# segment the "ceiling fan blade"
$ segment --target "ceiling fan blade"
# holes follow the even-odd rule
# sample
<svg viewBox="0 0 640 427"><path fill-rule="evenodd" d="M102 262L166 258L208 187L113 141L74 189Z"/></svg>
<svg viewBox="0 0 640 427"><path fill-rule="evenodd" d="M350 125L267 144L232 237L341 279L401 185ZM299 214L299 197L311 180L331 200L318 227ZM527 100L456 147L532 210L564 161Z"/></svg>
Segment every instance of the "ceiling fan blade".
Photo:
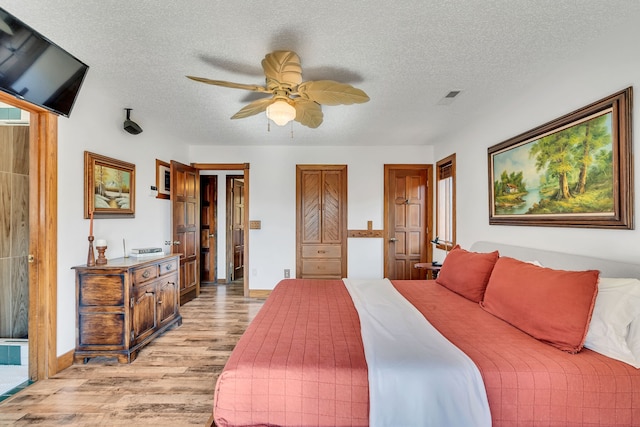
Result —
<svg viewBox="0 0 640 427"><path fill-rule="evenodd" d="M266 93L270 92L268 89L262 86L236 83L218 80L214 80L200 77L190 76L185 76L192 80L208 84L226 87L253 91Z"/></svg>
<svg viewBox="0 0 640 427"><path fill-rule="evenodd" d="M296 98L293 104L296 111L296 115L295 120L305 126L312 128L317 128L323 121L323 113L320 105L315 102L300 98Z"/></svg>
<svg viewBox="0 0 640 427"><path fill-rule="evenodd" d="M269 105L275 102L276 98L264 98L252 102L248 104L231 117L231 119L237 119L249 117L260 113L265 111Z"/></svg>
<svg viewBox="0 0 640 427"><path fill-rule="evenodd" d="M362 103L366 102L370 99L365 92L350 85L330 80L321 80L317 81L308 81L303 83L298 86L297 93L300 97L316 102L323 105L347 105L355 103Z"/></svg>
<svg viewBox="0 0 640 427"><path fill-rule="evenodd" d="M266 55L262 61L262 65L267 81L267 86L270 90L280 86L286 86L290 88L294 88L302 82L302 70L299 57L295 52L289 51L275 51Z"/></svg>

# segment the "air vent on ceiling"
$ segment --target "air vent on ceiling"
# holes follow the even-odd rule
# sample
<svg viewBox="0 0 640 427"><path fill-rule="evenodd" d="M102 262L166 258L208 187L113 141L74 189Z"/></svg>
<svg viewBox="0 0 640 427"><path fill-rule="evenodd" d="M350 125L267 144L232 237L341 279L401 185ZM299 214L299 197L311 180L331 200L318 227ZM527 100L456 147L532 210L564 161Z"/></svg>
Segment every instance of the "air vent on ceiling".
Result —
<svg viewBox="0 0 640 427"><path fill-rule="evenodd" d="M461 90L453 90L449 92L436 104L441 105L450 105L453 101L461 92Z"/></svg>

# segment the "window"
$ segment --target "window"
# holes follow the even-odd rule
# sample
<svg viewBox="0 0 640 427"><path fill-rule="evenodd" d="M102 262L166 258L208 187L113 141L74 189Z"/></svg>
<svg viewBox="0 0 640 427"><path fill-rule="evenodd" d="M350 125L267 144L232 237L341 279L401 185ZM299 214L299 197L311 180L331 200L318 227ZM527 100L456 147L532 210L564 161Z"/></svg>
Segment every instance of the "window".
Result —
<svg viewBox="0 0 640 427"><path fill-rule="evenodd" d="M436 238L438 243L436 247L443 250L449 250L455 245L456 237L456 207L455 162L455 153L437 162L436 167L437 180L436 193Z"/></svg>

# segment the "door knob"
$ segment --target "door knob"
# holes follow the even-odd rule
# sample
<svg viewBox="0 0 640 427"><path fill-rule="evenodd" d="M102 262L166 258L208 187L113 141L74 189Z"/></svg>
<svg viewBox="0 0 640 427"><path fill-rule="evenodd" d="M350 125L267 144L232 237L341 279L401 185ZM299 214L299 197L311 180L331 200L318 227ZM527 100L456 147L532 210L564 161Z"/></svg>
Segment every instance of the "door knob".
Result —
<svg viewBox="0 0 640 427"><path fill-rule="evenodd" d="M213 233L211 233L207 236L210 238L216 237L215 236L215 234Z"/></svg>
<svg viewBox="0 0 640 427"><path fill-rule="evenodd" d="M396 242L397 240L397 238L390 238L389 241L392 242Z"/></svg>

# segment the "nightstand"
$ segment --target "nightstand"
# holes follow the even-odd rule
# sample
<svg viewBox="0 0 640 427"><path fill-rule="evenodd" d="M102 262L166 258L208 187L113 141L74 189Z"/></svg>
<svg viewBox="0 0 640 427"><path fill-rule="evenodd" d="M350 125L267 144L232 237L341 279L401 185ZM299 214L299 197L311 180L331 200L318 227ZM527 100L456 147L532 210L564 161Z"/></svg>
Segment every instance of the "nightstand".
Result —
<svg viewBox="0 0 640 427"><path fill-rule="evenodd" d="M440 265L435 266L431 263L415 263L414 268L422 269L427 270L428 276L432 279L436 279L440 270L442 266Z"/></svg>

